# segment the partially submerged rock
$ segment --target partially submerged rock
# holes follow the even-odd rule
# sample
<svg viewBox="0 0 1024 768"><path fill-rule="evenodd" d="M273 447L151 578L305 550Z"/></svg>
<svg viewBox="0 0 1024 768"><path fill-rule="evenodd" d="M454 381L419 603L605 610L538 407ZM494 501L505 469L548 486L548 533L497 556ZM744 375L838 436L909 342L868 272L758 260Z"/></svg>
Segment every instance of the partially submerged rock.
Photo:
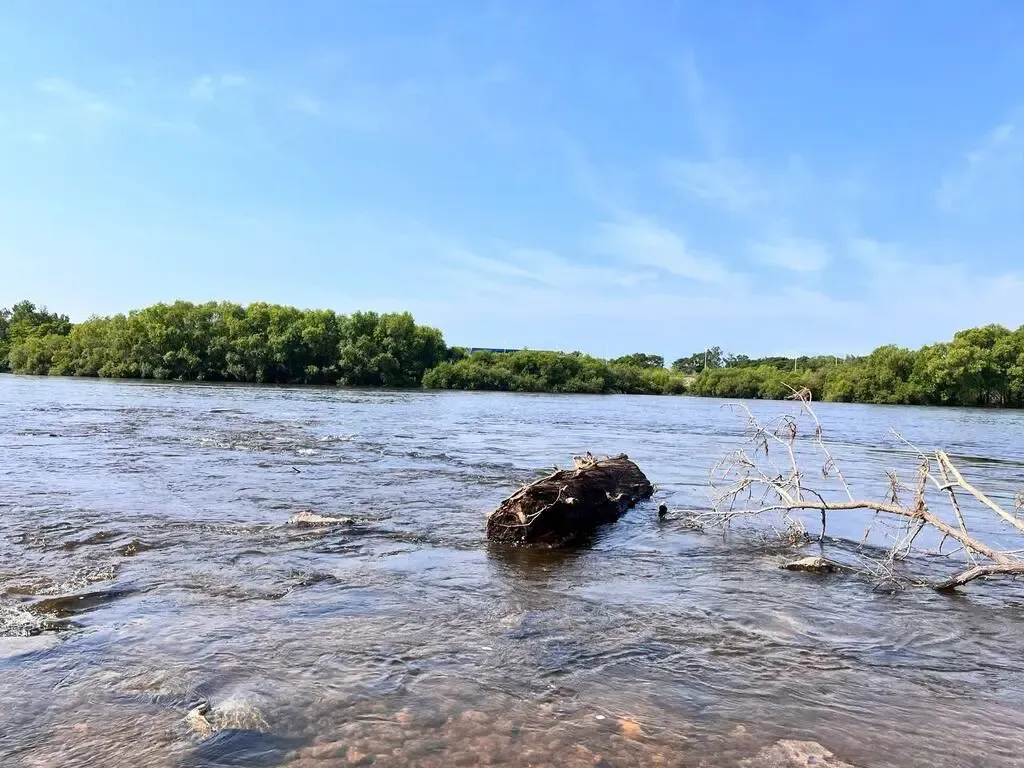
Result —
<svg viewBox="0 0 1024 768"><path fill-rule="evenodd" d="M820 556L808 556L794 561L788 562L781 567L786 570L821 573L830 573L839 570L840 566L836 563Z"/></svg>
<svg viewBox="0 0 1024 768"><path fill-rule="evenodd" d="M245 699L230 698L213 707L206 701L201 701L186 714L184 719L189 728L203 739L221 730L249 730L259 732L267 730L269 726L259 709Z"/></svg>
<svg viewBox="0 0 1024 768"><path fill-rule="evenodd" d="M189 728L201 738L207 738L217 730L207 716L210 712L210 708L208 703L202 702L187 713L184 719Z"/></svg>
<svg viewBox="0 0 1024 768"><path fill-rule="evenodd" d="M134 594L135 590L130 588L113 588L109 589L82 591L40 598L24 604L26 608L34 613L41 615L52 615L58 618L65 618L89 612L105 605L115 600Z"/></svg>
<svg viewBox="0 0 1024 768"><path fill-rule="evenodd" d="M349 525L354 524L355 520L350 517L336 517L323 515L309 511L301 511L294 514L288 519L287 524L297 527L317 527L326 526Z"/></svg>
<svg viewBox="0 0 1024 768"><path fill-rule="evenodd" d="M740 764L745 768L856 768L852 764L842 761L822 745L812 741L781 740L765 748L754 757L745 760Z"/></svg>
<svg viewBox="0 0 1024 768"><path fill-rule="evenodd" d="M625 455L596 459L588 454L584 457L574 457L575 468L556 471L550 475L525 486L504 501L487 519L487 535L489 539L506 543L557 546L582 538L600 525L615 521L627 510L653 494L653 487L640 468Z"/></svg>

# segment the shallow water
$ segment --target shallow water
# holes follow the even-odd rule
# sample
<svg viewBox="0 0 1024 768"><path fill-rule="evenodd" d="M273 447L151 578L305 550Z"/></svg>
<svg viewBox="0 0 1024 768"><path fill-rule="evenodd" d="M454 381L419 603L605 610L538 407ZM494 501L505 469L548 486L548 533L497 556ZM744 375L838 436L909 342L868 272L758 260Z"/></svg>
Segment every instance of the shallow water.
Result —
<svg viewBox="0 0 1024 768"><path fill-rule="evenodd" d="M697 399L369 392L37 379L2 376L0 390L0 766L266 766L633 765L739 766L778 738L812 739L859 766L1024 766L1023 591L1011 582L976 584L955 598L916 588L891 594L858 577L817 577L778 569L788 553L748 535L690 531L679 513L657 520L661 500L677 510L707 508L706 479L715 460L741 444L744 418L721 402ZM871 496L884 493L884 471L897 467L912 477L914 462L889 428L926 447L944 446L976 482L1007 500L1024 484L1024 413L822 405L818 410L849 480ZM572 553L506 551L486 545L484 515L517 485L585 450L631 455L659 488L655 497ZM294 511L355 516L356 524L328 531L283 526ZM183 718L202 700L218 732L203 738ZM829 522L830 533L859 539L865 521L852 517ZM971 526L991 537L1005 532L980 517ZM751 404L758 413L779 413L782 404Z"/></svg>

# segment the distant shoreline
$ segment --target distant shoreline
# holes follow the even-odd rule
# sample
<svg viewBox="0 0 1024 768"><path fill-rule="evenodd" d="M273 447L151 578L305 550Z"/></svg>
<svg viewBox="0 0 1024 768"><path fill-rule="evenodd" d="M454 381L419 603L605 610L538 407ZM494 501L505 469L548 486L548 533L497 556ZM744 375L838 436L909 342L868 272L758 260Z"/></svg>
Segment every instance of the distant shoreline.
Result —
<svg viewBox="0 0 1024 768"><path fill-rule="evenodd" d="M1013 332L997 324L961 331L950 341L912 350L886 344L865 357L771 357L754 359L709 348L667 364L659 355L637 353L607 360L576 352L449 348L440 330L416 324L410 313L357 312L345 317L330 310L305 310L257 302L246 306L225 302L158 304L131 312L72 324L67 317L25 301L0 311L0 369L27 375L49 375L127 380L341 387L355 389L516 392L562 394L690 395L728 399L781 400L804 388L816 401L885 404L1024 408L1024 326Z"/></svg>

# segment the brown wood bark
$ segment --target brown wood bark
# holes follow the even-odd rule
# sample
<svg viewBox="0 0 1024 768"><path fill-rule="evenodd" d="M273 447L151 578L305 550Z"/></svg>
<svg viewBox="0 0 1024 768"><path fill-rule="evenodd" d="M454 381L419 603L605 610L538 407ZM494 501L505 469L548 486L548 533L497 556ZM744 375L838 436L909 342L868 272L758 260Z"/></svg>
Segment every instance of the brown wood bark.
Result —
<svg viewBox="0 0 1024 768"><path fill-rule="evenodd" d="M559 546L578 541L601 525L615 521L627 510L653 494L653 487L640 468L625 455L595 459L588 454L585 458L574 457L575 468L556 471L550 475L520 488L517 492L503 501L487 519L487 535L489 539L512 544Z"/></svg>

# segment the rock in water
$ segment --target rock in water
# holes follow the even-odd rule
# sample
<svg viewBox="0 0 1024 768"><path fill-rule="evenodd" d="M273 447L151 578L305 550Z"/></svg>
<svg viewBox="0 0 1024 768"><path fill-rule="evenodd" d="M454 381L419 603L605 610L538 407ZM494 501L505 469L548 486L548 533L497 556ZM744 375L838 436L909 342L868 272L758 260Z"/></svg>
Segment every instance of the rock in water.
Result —
<svg viewBox="0 0 1024 768"><path fill-rule="evenodd" d="M347 517L335 517L322 515L308 511L301 511L294 514L288 519L287 524L299 527L313 527L339 525L350 525L355 522L353 518Z"/></svg>
<svg viewBox="0 0 1024 768"><path fill-rule="evenodd" d="M837 758L833 753L820 744L810 741L782 740L760 751L756 757L745 760L740 764L745 768L856 768L854 766Z"/></svg>
<svg viewBox="0 0 1024 768"><path fill-rule="evenodd" d="M575 468L556 471L548 476L522 487L489 515L487 522L487 537L492 540L509 543L560 546L581 538L603 524L615 521L627 510L653 494L653 487L640 468L625 455L595 459L588 453L586 457L574 457Z"/></svg>
<svg viewBox="0 0 1024 768"><path fill-rule="evenodd" d="M782 566L785 570L824 573L835 572L838 568L837 564L822 557L816 556L810 556L786 563Z"/></svg>

